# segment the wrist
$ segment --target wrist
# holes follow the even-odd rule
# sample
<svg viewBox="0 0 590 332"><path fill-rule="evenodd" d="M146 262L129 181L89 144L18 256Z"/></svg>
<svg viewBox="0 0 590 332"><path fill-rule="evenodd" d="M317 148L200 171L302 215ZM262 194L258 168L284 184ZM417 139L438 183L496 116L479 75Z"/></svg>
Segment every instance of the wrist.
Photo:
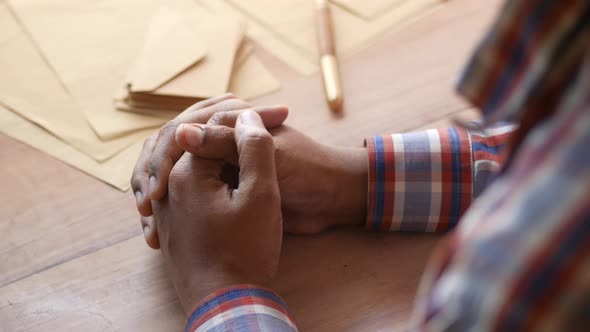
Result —
<svg viewBox="0 0 590 332"><path fill-rule="evenodd" d="M328 219L332 221L332 225L345 224L361 225L365 223L367 204L368 172L368 161L366 149L362 147L354 148L332 147L330 149L328 166L330 169L331 195Z"/></svg>
<svg viewBox="0 0 590 332"><path fill-rule="evenodd" d="M239 284L244 284L250 281L243 278L239 278L227 272L208 269L204 270L200 269L191 273L182 273L183 278L181 279L174 280L174 285L180 302L186 315L191 315L192 310L209 295L224 288Z"/></svg>

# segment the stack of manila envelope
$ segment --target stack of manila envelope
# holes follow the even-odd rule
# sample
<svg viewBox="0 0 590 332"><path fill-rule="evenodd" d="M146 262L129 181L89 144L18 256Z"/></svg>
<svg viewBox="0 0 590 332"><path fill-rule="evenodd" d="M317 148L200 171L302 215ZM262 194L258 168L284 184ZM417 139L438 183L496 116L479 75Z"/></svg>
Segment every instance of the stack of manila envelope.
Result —
<svg viewBox="0 0 590 332"><path fill-rule="evenodd" d="M213 12L192 1L174 0L163 2L159 0L105 0L101 1L81 0L8 0L0 4L0 124L0 132L45 152L121 190L129 189L129 178L144 140L184 107L197 100L230 91L249 98L276 90L279 84L257 58L244 36L245 21ZM144 109L157 110L156 116L134 113ZM144 97L155 98L155 104L146 103ZM219 21L214 32L211 27L213 21ZM121 86L127 94L122 97ZM158 48L158 40L165 46Z"/></svg>
<svg viewBox="0 0 590 332"><path fill-rule="evenodd" d="M279 83L265 68L253 53L253 47L244 39L245 21L209 12L193 10L189 12L164 7L153 16L144 45L129 73L121 94L116 97L117 107L121 110L159 115L173 114L183 110L197 101L216 96L228 91L243 99L252 99L279 89Z"/></svg>

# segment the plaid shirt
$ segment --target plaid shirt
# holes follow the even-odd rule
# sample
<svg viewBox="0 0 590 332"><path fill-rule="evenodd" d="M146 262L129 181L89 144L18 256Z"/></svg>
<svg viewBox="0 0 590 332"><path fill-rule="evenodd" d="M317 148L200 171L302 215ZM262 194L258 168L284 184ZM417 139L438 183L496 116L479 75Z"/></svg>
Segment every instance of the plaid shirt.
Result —
<svg viewBox="0 0 590 332"><path fill-rule="evenodd" d="M495 24L472 58L459 85L458 91L482 111L481 129L450 128L413 133L376 136L365 140L370 163L367 229L390 231L448 232L437 248L423 277L411 323L412 329L428 331L494 330L499 331L531 330L568 331L587 330L590 326L590 1L516 0L507 2ZM283 301L275 293L253 286L237 286L230 289L220 290L203 301L189 318L187 330L208 331L243 330L290 331L296 329ZM524 131L522 142L508 155L507 142L519 131ZM518 123L518 129L500 122ZM543 114L548 115L545 121L539 121Z"/></svg>

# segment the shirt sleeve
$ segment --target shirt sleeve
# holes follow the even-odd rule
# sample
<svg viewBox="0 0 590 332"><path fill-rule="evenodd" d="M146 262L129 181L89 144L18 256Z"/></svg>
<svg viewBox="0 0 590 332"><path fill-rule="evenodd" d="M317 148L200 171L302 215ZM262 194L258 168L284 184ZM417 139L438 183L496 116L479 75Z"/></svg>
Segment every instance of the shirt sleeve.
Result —
<svg viewBox="0 0 590 332"><path fill-rule="evenodd" d="M244 284L224 288L209 295L197 305L188 318L185 330L186 332L203 331L268 331L287 332L297 331L297 327L288 311L286 303L273 291L253 285Z"/></svg>
<svg viewBox="0 0 590 332"><path fill-rule="evenodd" d="M393 231L442 232L452 229L458 222L460 217L470 205L474 197L480 194L501 167L503 158L502 153L515 126L505 124L479 131L456 128L434 129L420 132L374 136L365 140L369 162L368 198L366 226L370 230Z"/></svg>

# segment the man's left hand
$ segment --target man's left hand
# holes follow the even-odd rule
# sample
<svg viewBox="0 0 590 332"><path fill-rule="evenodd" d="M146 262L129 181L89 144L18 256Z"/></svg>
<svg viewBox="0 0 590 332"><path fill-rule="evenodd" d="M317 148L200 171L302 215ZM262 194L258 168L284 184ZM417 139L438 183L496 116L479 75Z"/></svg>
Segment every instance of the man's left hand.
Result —
<svg viewBox="0 0 590 332"><path fill-rule="evenodd" d="M208 294L220 288L235 284L249 283L263 285L274 275L277 269L282 239L282 222L280 198L275 167L273 139L266 129L259 115L251 110L239 115L236 125L235 136L239 167L239 185L235 190L221 179L223 161L202 159L187 153L176 163L170 175L168 196L159 201L152 201L153 217L158 228L160 245L172 280L184 308L187 313L197 302Z"/></svg>

